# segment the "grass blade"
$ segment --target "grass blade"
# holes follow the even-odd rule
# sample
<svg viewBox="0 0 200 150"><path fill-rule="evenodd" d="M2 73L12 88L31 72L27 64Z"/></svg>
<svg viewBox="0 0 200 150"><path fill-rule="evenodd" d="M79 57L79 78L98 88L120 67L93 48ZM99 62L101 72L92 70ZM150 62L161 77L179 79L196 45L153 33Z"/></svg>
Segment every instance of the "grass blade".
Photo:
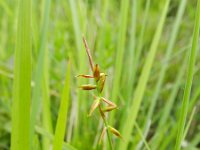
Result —
<svg viewBox="0 0 200 150"><path fill-rule="evenodd" d="M163 83L166 73L169 63L169 61L167 61L170 57L172 53L173 48L175 44L176 39L179 29L181 22L182 17L185 9L186 4L186 0L183 0L179 2L182 4L180 4L178 12L175 23L174 24L171 37L169 43L169 44L166 51L164 58L165 63L162 66L162 68L160 72L158 82L157 82L155 91L153 97L151 101L151 104L149 108L148 113L147 120L151 120L152 118L153 113L159 96L160 90L163 84Z"/></svg>
<svg viewBox="0 0 200 150"><path fill-rule="evenodd" d="M147 150L150 150L149 144L147 142L144 135L143 135L142 131L137 123L135 123L135 126L139 134L142 139L142 141L143 141L145 146Z"/></svg>
<svg viewBox="0 0 200 150"><path fill-rule="evenodd" d="M113 83L112 98L111 98L113 102L116 102L120 87L120 78L122 73L122 69L123 59L125 48L125 41L126 37L127 23L128 14L129 4L129 0L128 0L121 1L122 5L121 4L120 18L120 22L122 25L120 27L118 36L118 40L117 51L115 65L115 75ZM111 116L110 115L111 123L114 115L114 113L113 112Z"/></svg>
<svg viewBox="0 0 200 150"><path fill-rule="evenodd" d="M185 129L183 139L183 141L186 136L190 127L192 121L196 110L196 107L193 108L195 109L193 109L188 122Z"/></svg>
<svg viewBox="0 0 200 150"><path fill-rule="evenodd" d="M179 150L181 148L181 144L183 139L184 133L185 124L188 111L188 107L191 90L193 77L194 68L195 64L196 54L198 43L199 32L200 22L200 0L198 0L196 15L195 22L194 32L193 34L192 47L190 53L188 69L187 76L186 84L184 93L183 100L180 113L179 125L176 142L175 149L175 150Z"/></svg>
<svg viewBox="0 0 200 150"><path fill-rule="evenodd" d="M37 133L48 138L51 142L52 141L54 140L54 136L50 133L44 129L38 126L36 126L35 129ZM63 143L63 149L66 150L77 150L77 149L68 143L64 142Z"/></svg>
<svg viewBox="0 0 200 150"><path fill-rule="evenodd" d="M12 110L12 125L11 146L11 150L16 150L29 149L30 147L30 113L31 91L31 0L19 0L18 15L17 37L15 53L14 78L13 101Z"/></svg>
<svg viewBox="0 0 200 150"><path fill-rule="evenodd" d="M34 77L35 85L33 89L33 93L32 97L33 101L32 102L31 121L31 125L30 129L31 139L30 138L31 144L31 148L33 143L32 143L34 135L34 129L36 122L38 114L39 107L41 103L40 99L41 95L42 85L44 74L46 71L47 70L43 71L46 64L45 64L48 58L46 46L47 36L48 27L49 19L49 14L51 2L51 0L45 0L44 11L44 16L42 21L41 34L40 38L39 36L40 41L39 46L39 56L37 62L35 73ZM48 93L47 93L43 95L45 99L45 96L48 96ZM42 76L41 74L42 71ZM45 90L44 92L46 92Z"/></svg>
<svg viewBox="0 0 200 150"><path fill-rule="evenodd" d="M70 85L70 64L68 64L68 68L63 91L61 100L60 105L59 113L58 115L56 127L54 140L53 145L53 150L62 150L62 147L65 133L67 117L68 110L69 104Z"/></svg>
<svg viewBox="0 0 200 150"><path fill-rule="evenodd" d="M126 141L120 141L119 146L119 150L127 148L129 141L131 137L131 132L132 130L137 116L144 93L146 87L150 72L153 62L159 41L164 24L167 13L168 8L169 6L170 0L167 0L165 4L165 6L162 13L161 19L160 21L157 29L148 55L144 66L137 86L136 89L133 100L133 102L131 105L129 110L132 111L127 114L127 117L122 128L122 136L125 137L126 137Z"/></svg>

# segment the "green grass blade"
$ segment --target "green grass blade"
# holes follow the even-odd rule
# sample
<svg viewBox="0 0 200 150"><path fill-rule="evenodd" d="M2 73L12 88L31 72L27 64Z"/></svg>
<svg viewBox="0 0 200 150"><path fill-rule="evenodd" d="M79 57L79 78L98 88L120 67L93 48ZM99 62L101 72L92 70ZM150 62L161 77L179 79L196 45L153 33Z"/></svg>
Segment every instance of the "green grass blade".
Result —
<svg viewBox="0 0 200 150"><path fill-rule="evenodd" d="M33 143L32 143L34 135L34 129L36 122L39 110L39 107L41 103L40 98L41 98L42 82L44 71L43 71L46 64L45 65L46 61L44 60L46 60L48 56L45 56L47 49L45 49L46 45L47 37L48 26L49 18L49 12L50 8L51 0L45 0L45 4L44 7L45 10L43 15L44 15L42 23L41 32L41 36L39 37L40 41L39 46L39 55L36 67L34 78L35 85L33 89L32 99L33 99L32 103L31 120L31 124L30 133L31 137L30 142L31 140L31 147ZM42 72L42 76L41 74ZM44 94L43 96L45 96Z"/></svg>
<svg viewBox="0 0 200 150"><path fill-rule="evenodd" d="M127 27L127 22L129 6L129 0L128 0L121 1L122 5L121 3L120 20L120 25L121 23L119 30L117 46L117 51L115 65L114 79L113 84L112 96L111 100L115 102L117 101L117 97L119 93L120 85L120 78L122 74L123 56L124 56L125 46L126 35ZM111 116L110 115L111 123L114 115L114 113L113 112Z"/></svg>
<svg viewBox="0 0 200 150"><path fill-rule="evenodd" d="M183 139L183 141L186 136L190 127L192 121L196 110L196 107L193 108L195 109L193 109L188 122L185 129Z"/></svg>
<svg viewBox="0 0 200 150"><path fill-rule="evenodd" d="M164 58L165 63L162 66L162 68L160 72L158 81L156 85L156 89L155 89L153 97L151 101L151 104L149 108L148 113L147 120L151 120L152 118L153 113L160 93L161 88L163 84L163 83L166 73L169 63L169 61L167 61L171 56L176 39L179 29L181 22L182 17L185 9L186 4L186 0L181 0L183 1L180 1L179 9L177 15L173 28L172 33Z"/></svg>
<svg viewBox="0 0 200 150"><path fill-rule="evenodd" d="M36 126L35 129L37 133L48 138L49 140L54 141L54 136L50 133L44 129L38 126ZM68 143L64 142L63 143L63 149L68 150L77 150L77 149Z"/></svg>
<svg viewBox="0 0 200 150"><path fill-rule="evenodd" d="M82 34L85 33L86 28L84 23L86 19L84 15L83 10L81 10L83 16L79 15L77 5L74 0L69 0L69 3L72 17L73 25L74 36L75 40L76 46L77 51L75 52L76 58L78 62L78 67L77 71L80 73L85 73L87 69L88 68L89 68L86 60L87 56L85 52L84 46L82 42ZM77 110L75 122L74 135L74 141L78 141L77 138L80 138L80 133L79 133L84 126L78 126L80 125L82 120L85 121L85 119L82 119L81 110L85 109L86 105L86 103L82 103L82 100L88 99L86 97L86 93L83 92L77 89L78 90L77 93L78 93L77 100L76 108ZM83 84L83 80L78 80L77 85L78 86ZM83 19L83 22L81 22L81 19Z"/></svg>
<svg viewBox="0 0 200 150"><path fill-rule="evenodd" d="M132 96L133 89L133 85L135 78L136 72L135 53L136 55L135 49L136 41L135 43L136 39L136 31L137 13L136 15L137 11L137 1L135 0L132 2L131 19L131 30L130 34L131 32L129 44L128 50L129 48L129 56L130 56L129 58L127 70L126 69L128 76L128 81L130 82L126 83L127 88L126 89L126 96L125 98L129 103Z"/></svg>
<svg viewBox="0 0 200 150"><path fill-rule="evenodd" d="M135 65L137 69L138 66L140 57L142 52L142 49L144 42L143 38L144 40L145 30L147 25L148 15L149 13L151 0L147 0L145 7L144 16L142 24L141 31L139 36L137 48L135 49L137 49L136 56L136 63Z"/></svg>
<svg viewBox="0 0 200 150"><path fill-rule="evenodd" d="M13 94L12 117L12 124L11 145L11 150L16 150L29 149L30 147L30 113L31 91L31 0L19 0L18 15L17 37L15 53L14 76L14 87Z"/></svg>
<svg viewBox="0 0 200 150"><path fill-rule="evenodd" d="M188 110L189 114L190 113L198 100L198 99L200 96L200 85L195 91L194 95L191 99Z"/></svg>
<svg viewBox="0 0 200 150"><path fill-rule="evenodd" d="M68 109L69 105L69 101L70 87L70 64L68 64L68 68L63 91L61 100L60 105L60 107L57 120L55 134L53 145L53 150L62 150L62 147L65 133L67 118Z"/></svg>
<svg viewBox="0 0 200 150"><path fill-rule="evenodd" d="M157 48L161 34L164 24L167 13L168 8L169 6L170 0L167 0L165 4L159 24L157 29L148 55L139 80L133 99L133 102L130 107L130 110L125 121L124 120L124 125L122 128L122 136L126 137L126 140L124 141L120 141L119 146L119 150L127 148L129 141L131 137L131 132L133 128L137 115L139 110L142 99L144 95L144 91L145 91L150 72L157 49Z"/></svg>
<svg viewBox="0 0 200 150"><path fill-rule="evenodd" d="M46 0L44 1L43 12L43 29L42 35L44 39L43 44L42 42L41 48L43 48L45 52L43 59L44 65L43 63L44 69L43 67L43 72L42 79L43 77L42 84L42 122L43 126L48 132L52 133L53 131L52 127L52 123L50 106L50 100L49 83L49 52L47 48L46 47L47 29L49 28L47 27L49 20L49 14L50 10L51 0ZM43 149L50 149L51 147L51 141L48 139L44 137L42 137L42 143Z"/></svg>
<svg viewBox="0 0 200 150"><path fill-rule="evenodd" d="M48 53L47 48L45 51L44 64L43 80L42 83L43 83L42 90L42 107L43 105L42 110L42 123L44 128L51 133L52 133L53 129L52 128L52 123L50 107L51 106L50 103L50 97L49 86L48 67L49 69L48 64ZM51 143L48 138L43 137L43 146L44 148L42 149L50 149Z"/></svg>
<svg viewBox="0 0 200 150"><path fill-rule="evenodd" d="M198 0L196 16L195 21L194 33L193 34L192 47L190 53L188 69L187 76L186 84L184 93L183 100L180 113L179 125L176 142L175 149L175 150L179 150L181 148L181 144L183 139L184 133L185 124L188 111L188 107L191 90L193 77L194 68L195 64L196 54L198 43L199 32L200 22L200 0Z"/></svg>
<svg viewBox="0 0 200 150"><path fill-rule="evenodd" d="M152 149L155 149L159 144L159 142L165 142L165 140L159 140L161 137L161 135L160 134L162 133L163 127L167 122L167 121L170 116L170 111L172 110L174 102L176 98L178 91L180 87L181 82L185 71L186 63L183 63L183 64L179 70L178 74L175 80L176 81L173 86L173 87L169 96L169 98L163 109L163 112L161 114L162 117L161 118L159 121L158 126L155 131L155 134L151 140ZM164 138L166 137L162 136Z"/></svg>
<svg viewBox="0 0 200 150"><path fill-rule="evenodd" d="M145 146L147 150L150 150L149 144L147 142L144 135L143 135L142 131L137 123L135 123L135 126L139 134L142 139L142 141L143 141Z"/></svg>

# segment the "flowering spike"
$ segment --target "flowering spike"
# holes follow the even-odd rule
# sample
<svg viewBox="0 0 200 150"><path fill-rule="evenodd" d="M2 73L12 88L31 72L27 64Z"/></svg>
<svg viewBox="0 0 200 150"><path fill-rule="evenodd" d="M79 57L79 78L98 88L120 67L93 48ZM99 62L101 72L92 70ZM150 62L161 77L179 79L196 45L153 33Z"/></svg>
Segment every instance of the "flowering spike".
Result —
<svg viewBox="0 0 200 150"><path fill-rule="evenodd" d="M120 138L122 138L122 137L119 131L114 128L110 126L108 126L109 130L115 135Z"/></svg>
<svg viewBox="0 0 200 150"><path fill-rule="evenodd" d="M100 99L96 99L96 101L95 99L90 109L89 115L87 116L91 116L95 109L99 106L100 102Z"/></svg>
<svg viewBox="0 0 200 150"><path fill-rule="evenodd" d="M87 85L82 85L78 87L81 88L83 90L91 90L96 89L96 85L86 84Z"/></svg>
<svg viewBox="0 0 200 150"><path fill-rule="evenodd" d="M106 132L107 128L105 127L104 127L100 136L99 143L100 145L101 143L103 138Z"/></svg>

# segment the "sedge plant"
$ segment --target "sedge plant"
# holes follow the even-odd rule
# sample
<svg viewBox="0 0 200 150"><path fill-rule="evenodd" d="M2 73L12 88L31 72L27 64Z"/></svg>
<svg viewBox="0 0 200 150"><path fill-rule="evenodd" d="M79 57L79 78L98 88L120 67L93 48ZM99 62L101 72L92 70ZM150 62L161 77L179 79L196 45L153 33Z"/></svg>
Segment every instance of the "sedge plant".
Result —
<svg viewBox="0 0 200 150"><path fill-rule="evenodd" d="M83 90L96 90L94 97L93 105L92 103L88 116L90 117L97 108L98 110L101 118L102 118L104 125L102 132L99 139L99 144L100 144L106 132L108 140L108 142L111 150L113 147L112 142L110 134L111 133L120 138L122 138L122 137L119 131L113 127L109 125L108 124L105 113L108 112L109 112L117 108L117 105L111 101L103 97L102 96L102 92L105 84L106 78L107 75L105 73L101 72L98 64L94 65L94 63L86 40L83 36L83 40L86 51L89 59L90 67L93 73L93 75L89 75L81 74L76 77L91 78L93 78L94 79L96 84L85 84L78 87L82 89ZM103 105L106 104L106 106Z"/></svg>

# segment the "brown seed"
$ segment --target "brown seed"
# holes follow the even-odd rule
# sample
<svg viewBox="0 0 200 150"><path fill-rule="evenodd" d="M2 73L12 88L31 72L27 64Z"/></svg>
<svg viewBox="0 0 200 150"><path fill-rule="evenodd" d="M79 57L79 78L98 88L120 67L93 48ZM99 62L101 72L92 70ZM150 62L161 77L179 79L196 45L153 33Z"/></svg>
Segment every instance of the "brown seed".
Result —
<svg viewBox="0 0 200 150"><path fill-rule="evenodd" d="M115 107L117 107L117 105L111 101L107 99L106 99L103 97L101 97L102 100L109 105Z"/></svg>
<svg viewBox="0 0 200 150"><path fill-rule="evenodd" d="M103 112L108 112L113 110L117 108L116 106L110 106L106 107L104 110L103 108Z"/></svg>
<svg viewBox="0 0 200 150"><path fill-rule="evenodd" d="M96 85L86 84L88 85L82 85L78 87L81 88L83 90L91 90L96 89Z"/></svg>
<svg viewBox="0 0 200 150"><path fill-rule="evenodd" d="M83 74L75 76L77 77L90 78L95 78L91 75L81 75Z"/></svg>
<svg viewBox="0 0 200 150"><path fill-rule="evenodd" d="M100 72L98 64L96 64L93 71L93 75L96 81L97 82L100 78Z"/></svg>
<svg viewBox="0 0 200 150"><path fill-rule="evenodd" d="M110 126L108 127L111 132L115 135L120 138L122 138L122 137L119 131L114 128Z"/></svg>

